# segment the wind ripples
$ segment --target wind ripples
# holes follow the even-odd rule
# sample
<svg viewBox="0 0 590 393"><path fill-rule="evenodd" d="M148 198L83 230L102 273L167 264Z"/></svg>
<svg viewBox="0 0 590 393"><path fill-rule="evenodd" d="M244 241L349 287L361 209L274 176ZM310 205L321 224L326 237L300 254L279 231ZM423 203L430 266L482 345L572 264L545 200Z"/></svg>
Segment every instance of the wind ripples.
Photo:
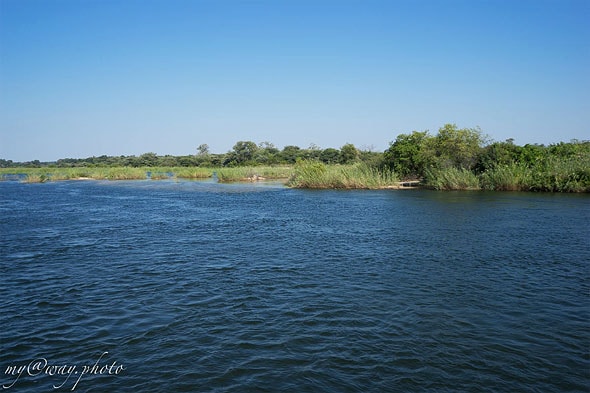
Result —
<svg viewBox="0 0 590 393"><path fill-rule="evenodd" d="M42 356L69 363L88 364L104 351L127 368L121 376L88 379L76 391L202 391L225 392L260 391L325 392L438 391L583 391L589 385L589 305L588 249L579 245L589 234L584 225L590 217L586 199L564 195L557 206L552 195L448 194L421 192L308 192L271 186L201 184L197 182L78 182L35 185L0 183L3 209L0 263L5 279L2 289L1 367L22 363ZM19 381L19 391L35 391L44 380ZM533 228L521 223L534 222Z"/></svg>

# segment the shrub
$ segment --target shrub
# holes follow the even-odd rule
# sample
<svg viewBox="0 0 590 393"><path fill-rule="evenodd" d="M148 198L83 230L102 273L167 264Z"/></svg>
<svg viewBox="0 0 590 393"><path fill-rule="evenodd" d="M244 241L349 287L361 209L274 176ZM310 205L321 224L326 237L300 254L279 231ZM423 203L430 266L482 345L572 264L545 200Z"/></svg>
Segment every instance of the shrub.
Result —
<svg viewBox="0 0 590 393"><path fill-rule="evenodd" d="M445 169L433 168L426 170L426 185L438 190L476 190L480 189L478 177L474 173L466 169L460 169L453 167L443 168Z"/></svg>
<svg viewBox="0 0 590 393"><path fill-rule="evenodd" d="M510 164L498 165L484 172L480 177L482 188L487 190L508 191L527 191L531 188L532 172L526 165L514 163Z"/></svg>

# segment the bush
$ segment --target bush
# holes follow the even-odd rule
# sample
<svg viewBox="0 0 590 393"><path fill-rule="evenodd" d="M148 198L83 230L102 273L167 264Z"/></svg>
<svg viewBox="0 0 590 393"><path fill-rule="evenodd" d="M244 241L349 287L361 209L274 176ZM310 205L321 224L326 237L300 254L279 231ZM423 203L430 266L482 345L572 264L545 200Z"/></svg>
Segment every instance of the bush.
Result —
<svg viewBox="0 0 590 393"><path fill-rule="evenodd" d="M532 171L526 165L514 163L509 164L498 165L488 170L481 175L480 178L482 188L487 190L506 191L527 191L530 189L532 180Z"/></svg>
<svg viewBox="0 0 590 393"><path fill-rule="evenodd" d="M466 169L460 169L453 167L443 169L433 168L426 170L426 185L438 190L476 190L480 189L479 181L476 175L472 172Z"/></svg>
<svg viewBox="0 0 590 393"><path fill-rule="evenodd" d="M550 157L543 162L533 168L533 174L530 189L534 191L565 192L590 192L590 156L580 158L576 157L561 159L554 157Z"/></svg>

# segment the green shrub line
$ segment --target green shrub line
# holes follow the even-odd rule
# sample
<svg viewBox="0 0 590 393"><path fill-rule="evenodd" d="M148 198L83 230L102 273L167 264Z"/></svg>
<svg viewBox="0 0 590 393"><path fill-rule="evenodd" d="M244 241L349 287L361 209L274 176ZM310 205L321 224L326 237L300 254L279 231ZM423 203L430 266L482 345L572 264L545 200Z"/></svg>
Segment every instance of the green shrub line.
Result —
<svg viewBox="0 0 590 393"><path fill-rule="evenodd" d="M49 168L0 168L0 179L16 178L27 183L41 183L51 181L78 180L117 180L210 179L216 177L219 182L236 182L274 180L284 181L288 187L314 189L369 189L404 188L405 179L401 179L395 172L387 167L377 167L362 163L344 165L340 164L327 165L317 160L300 160L293 166L268 166L203 168L199 167L151 167L137 168L133 167ZM541 192L567 192L586 193L590 192L590 160L570 159L566 160L550 159L532 167L519 163L512 163L497 165L479 174L464 168L429 168L420 183L421 187L439 190L536 191Z"/></svg>

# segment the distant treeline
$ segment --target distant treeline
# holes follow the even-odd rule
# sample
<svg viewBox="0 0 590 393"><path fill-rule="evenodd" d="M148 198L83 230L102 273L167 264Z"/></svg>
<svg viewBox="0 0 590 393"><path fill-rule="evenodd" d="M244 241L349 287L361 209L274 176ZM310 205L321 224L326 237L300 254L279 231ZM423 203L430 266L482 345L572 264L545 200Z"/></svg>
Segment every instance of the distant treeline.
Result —
<svg viewBox="0 0 590 393"><path fill-rule="evenodd" d="M341 165L359 164L381 173L392 173L398 178L404 180L420 180L424 185L438 189L473 189L574 192L590 192L590 141L577 141L563 142L546 146L538 144L517 145L510 139L503 142L490 141L478 128L459 128L453 124L445 124L435 136L426 131L416 131L399 135L383 153L357 149L353 144L345 144L339 149L333 148L321 149L313 145L306 149L291 145L280 149L268 142L257 144L251 141L238 141L230 152L222 154L211 153L207 144L198 145L194 155L180 156L160 156L155 153L146 153L139 156L102 156L79 159L67 158L52 162L42 162L36 161L15 163L9 160L0 159L0 167L7 168L30 167L66 168L81 167L228 167L292 165L298 162L300 170L304 164Z"/></svg>
<svg viewBox="0 0 590 393"><path fill-rule="evenodd" d="M0 159L0 168L9 168L26 167L30 168L47 167L67 168L76 167L192 167L196 166L213 167L220 167L290 165L294 164L299 160L318 160L327 164L350 164L360 160L375 163L382 159L383 153L366 151L361 151L351 144L346 144L339 149L331 148L321 149L313 145L306 149L295 146L286 146L281 150L268 142L257 144L251 141L239 141L234 145L232 150L226 153L220 154L211 153L207 144L199 145L194 155L177 156L167 155L160 156L155 153L150 152L137 156L96 156L85 158L68 158L60 159L55 162L42 162L38 160L26 162L14 162L10 160Z"/></svg>

